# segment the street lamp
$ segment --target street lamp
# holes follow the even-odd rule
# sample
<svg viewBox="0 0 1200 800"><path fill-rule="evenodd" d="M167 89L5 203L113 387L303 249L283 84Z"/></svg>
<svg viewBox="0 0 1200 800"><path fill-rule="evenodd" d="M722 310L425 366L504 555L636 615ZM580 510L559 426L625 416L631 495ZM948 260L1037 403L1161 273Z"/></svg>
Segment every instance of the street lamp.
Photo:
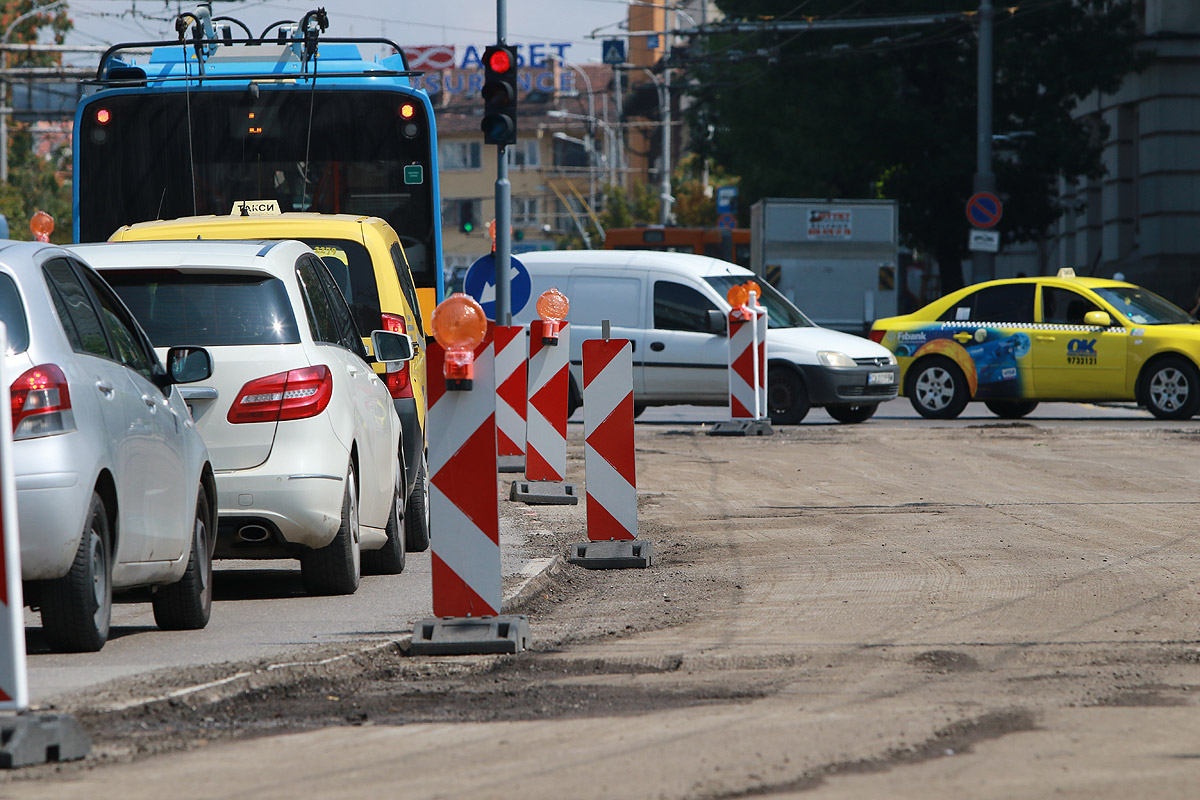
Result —
<svg viewBox="0 0 1200 800"><path fill-rule="evenodd" d="M588 98L588 116L591 120L596 118L595 111L594 94L590 79L586 72L581 68L566 61L557 54L550 54L546 57L547 61L558 64L574 71L582 77L587 88ZM589 203L594 211L596 195L595 176L593 159L594 149L591 143L592 136L590 125L587 132L587 148L589 164Z"/></svg>
<svg viewBox="0 0 1200 800"><path fill-rule="evenodd" d="M562 119L584 120L599 125L604 132L606 138L604 150L601 157L605 169L606 177L609 183L616 183L616 178L614 174L619 167L612 161L611 156L616 135L612 127L602 119L589 117L559 109L551 109L546 112L547 117ZM594 143L590 135L586 145L593 154L595 152ZM556 138L560 138L555 134Z"/></svg>

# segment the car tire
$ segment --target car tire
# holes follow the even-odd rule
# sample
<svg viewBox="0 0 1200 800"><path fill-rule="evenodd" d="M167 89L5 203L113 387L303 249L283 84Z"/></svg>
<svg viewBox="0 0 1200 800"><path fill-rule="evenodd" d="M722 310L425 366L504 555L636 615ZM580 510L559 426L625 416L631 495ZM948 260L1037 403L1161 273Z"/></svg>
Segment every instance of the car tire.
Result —
<svg viewBox="0 0 1200 800"><path fill-rule="evenodd" d="M361 573L361 555L359 537L359 513L354 469L352 465L347 474L343 500L340 526L332 542L322 548L307 550L301 556L302 577L307 591L314 595L345 595L354 593L359 585Z"/></svg>
<svg viewBox="0 0 1200 800"><path fill-rule="evenodd" d="M213 587L213 563L209 540L211 528L210 509L205 489L201 485L198 491L195 516L193 521L191 551L184 575L175 583L159 588L153 596L152 603L154 618L159 628L165 630L192 630L204 628L210 619Z"/></svg>
<svg viewBox="0 0 1200 800"><path fill-rule="evenodd" d="M913 408L923 417L931 419L953 419L960 415L970 399L966 379L960 368L949 359L942 357L929 357L918 362L908 371L905 393L909 398Z"/></svg>
<svg viewBox="0 0 1200 800"><path fill-rule="evenodd" d="M826 412L837 421L844 424L855 424L863 422L872 417L878 409L878 404L863 404L859 405L845 405L829 406L825 407Z"/></svg>
<svg viewBox="0 0 1200 800"><path fill-rule="evenodd" d="M1155 362L1144 372L1144 396L1148 410L1158 419L1171 420L1183 420L1193 417L1200 406L1200 373L1191 361L1178 357L1168 357Z"/></svg>
<svg viewBox="0 0 1200 800"><path fill-rule="evenodd" d="M633 408L633 415L635 419L641 416L648 407L644 404L635 404Z"/></svg>
<svg viewBox="0 0 1200 800"><path fill-rule="evenodd" d="M990 400L985 402L985 406L993 413L1002 419L1016 419L1024 417L1031 413L1038 405L1038 401L1008 401Z"/></svg>
<svg viewBox="0 0 1200 800"><path fill-rule="evenodd" d="M362 574L375 575L393 575L402 573L406 564L406 549L405 545L406 533L405 518L400 514L401 490L397 485L385 529L387 540L381 549L362 552Z"/></svg>
<svg viewBox="0 0 1200 800"><path fill-rule="evenodd" d="M404 514L405 548L407 552L423 552L429 548L431 540L429 508L429 483L427 454L422 454L413 489L407 501Z"/></svg>
<svg viewBox="0 0 1200 800"><path fill-rule="evenodd" d="M769 368L767 386L767 408L772 424L787 425L800 423L809 412L811 405L804 382L798 373L782 365Z"/></svg>
<svg viewBox="0 0 1200 800"><path fill-rule="evenodd" d="M98 493L93 493L80 542L69 572L63 577L47 581L40 587L41 618L44 633L52 649L59 652L95 652L100 650L107 640L111 623L112 605L112 539L105 503Z"/></svg>

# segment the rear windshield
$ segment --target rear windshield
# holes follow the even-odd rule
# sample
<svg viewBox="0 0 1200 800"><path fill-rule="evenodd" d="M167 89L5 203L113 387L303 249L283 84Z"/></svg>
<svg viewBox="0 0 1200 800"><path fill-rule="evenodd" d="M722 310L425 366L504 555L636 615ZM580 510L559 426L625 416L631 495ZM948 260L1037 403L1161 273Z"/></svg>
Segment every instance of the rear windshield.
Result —
<svg viewBox="0 0 1200 800"><path fill-rule="evenodd" d="M184 345L214 346L235 345L294 344L301 341L284 282L274 277L220 273L197 274L168 269L149 269L127 270L103 270L103 276L115 290L143 327L156 347Z"/></svg>
<svg viewBox="0 0 1200 800"><path fill-rule="evenodd" d="M353 240L298 237L319 255L335 279L350 307L359 331L368 332L381 328L381 306L373 267L370 256L364 245Z"/></svg>
<svg viewBox="0 0 1200 800"><path fill-rule="evenodd" d="M7 331L9 353L20 353L27 350L29 343L29 335L26 317L16 285L10 276L5 274L0 274L0 320L5 324Z"/></svg>

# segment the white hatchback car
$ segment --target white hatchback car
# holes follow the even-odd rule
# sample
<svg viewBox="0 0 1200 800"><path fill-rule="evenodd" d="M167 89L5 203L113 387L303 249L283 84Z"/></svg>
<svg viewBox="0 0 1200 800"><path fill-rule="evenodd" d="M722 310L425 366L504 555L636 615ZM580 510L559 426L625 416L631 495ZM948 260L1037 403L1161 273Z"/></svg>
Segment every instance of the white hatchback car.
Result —
<svg viewBox="0 0 1200 800"><path fill-rule="evenodd" d="M91 261L134 313L158 348L184 343L205 346L214 360L212 379L183 392L214 464L220 504L216 558L299 558L305 587L313 594L347 594L356 591L362 571L399 574L405 563L402 495L400 489L401 426L386 385L376 375L344 297L319 256L301 242L190 241L115 243L73 246L73 250ZM378 331L370 334L374 350L397 362L412 358L413 343L406 334Z"/></svg>
<svg viewBox="0 0 1200 800"><path fill-rule="evenodd" d="M206 450L175 383L208 378L212 368L208 354L200 348L177 348L167 352L168 373L141 328L110 288L75 255L52 245L0 241L0 319L8 329L5 376L11 383L14 463L22 576L27 604L40 609L45 637L56 651L97 651L104 645L110 630L113 590L154 586L153 607L156 622L165 629L202 629L210 617L216 486Z"/></svg>

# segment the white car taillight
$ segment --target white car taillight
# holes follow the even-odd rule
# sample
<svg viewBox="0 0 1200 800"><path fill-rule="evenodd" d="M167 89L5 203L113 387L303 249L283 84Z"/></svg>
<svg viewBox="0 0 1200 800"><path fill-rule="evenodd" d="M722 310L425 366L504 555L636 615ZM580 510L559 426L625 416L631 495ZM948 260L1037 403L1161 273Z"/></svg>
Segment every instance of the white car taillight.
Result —
<svg viewBox="0 0 1200 800"><path fill-rule="evenodd" d="M61 369L53 364L42 364L27 370L11 385L11 404L14 441L63 433L76 430L67 381Z"/></svg>
<svg viewBox="0 0 1200 800"><path fill-rule="evenodd" d="M233 402L227 415L227 420L234 424L301 419L318 415L327 407L332 396L333 382L331 371L324 365L300 368L250 381L244 385Z"/></svg>

